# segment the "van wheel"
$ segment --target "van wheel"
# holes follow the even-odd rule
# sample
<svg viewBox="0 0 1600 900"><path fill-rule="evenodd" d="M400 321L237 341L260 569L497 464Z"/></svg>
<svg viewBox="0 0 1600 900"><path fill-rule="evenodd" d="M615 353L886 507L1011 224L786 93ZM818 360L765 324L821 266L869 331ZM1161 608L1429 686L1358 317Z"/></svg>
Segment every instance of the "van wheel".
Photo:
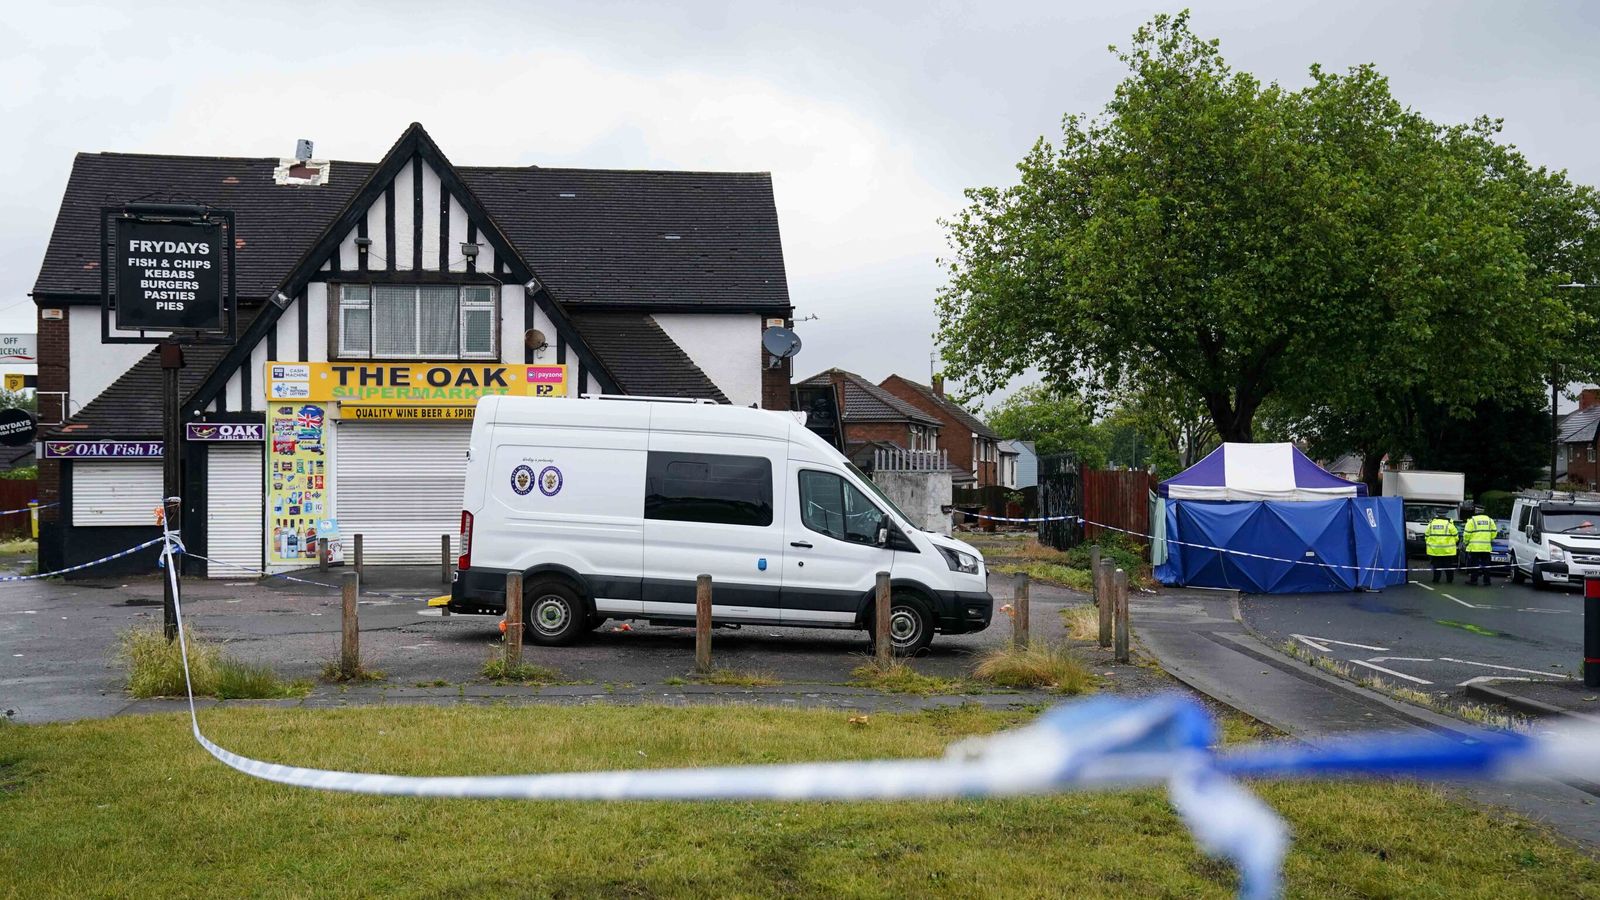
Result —
<svg viewBox="0 0 1600 900"><path fill-rule="evenodd" d="M572 643L579 635L588 630L589 617L583 601L571 587L559 580L543 580L532 585L524 592L524 634L534 642L543 645L563 645Z"/></svg>
<svg viewBox="0 0 1600 900"><path fill-rule="evenodd" d="M1527 576L1520 566L1513 563L1512 568L1512 577L1513 583L1519 585L1524 584L1527 580Z"/></svg>
<svg viewBox="0 0 1600 900"><path fill-rule="evenodd" d="M894 654L898 656L912 656L927 648L931 643L934 631L934 621L930 610L920 596L909 592L895 592L892 596L890 618L890 637ZM868 632L875 645L877 639L875 610L869 606L868 613Z"/></svg>

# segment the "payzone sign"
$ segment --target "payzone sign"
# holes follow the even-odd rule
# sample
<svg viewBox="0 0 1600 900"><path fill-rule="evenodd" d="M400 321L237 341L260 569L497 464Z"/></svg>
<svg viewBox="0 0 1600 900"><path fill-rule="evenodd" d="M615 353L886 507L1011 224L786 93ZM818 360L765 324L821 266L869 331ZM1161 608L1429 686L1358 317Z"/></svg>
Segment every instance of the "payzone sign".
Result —
<svg viewBox="0 0 1600 900"><path fill-rule="evenodd" d="M179 221L155 222L124 218L117 220L114 254L116 326L125 330L221 330L223 326L223 306L221 289L222 237L221 223L209 221Z"/></svg>

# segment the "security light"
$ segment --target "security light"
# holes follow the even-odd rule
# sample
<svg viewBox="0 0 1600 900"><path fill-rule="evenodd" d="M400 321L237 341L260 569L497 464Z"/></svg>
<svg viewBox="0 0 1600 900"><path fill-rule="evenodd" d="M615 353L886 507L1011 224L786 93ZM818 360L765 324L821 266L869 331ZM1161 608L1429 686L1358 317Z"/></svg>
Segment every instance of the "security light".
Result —
<svg viewBox="0 0 1600 900"><path fill-rule="evenodd" d="M354 242L359 251L365 251L369 250L373 242L370 237L356 237Z"/></svg>
<svg viewBox="0 0 1600 900"><path fill-rule="evenodd" d="M281 309L286 308L292 300L281 291L276 291L271 299L273 303Z"/></svg>
<svg viewBox="0 0 1600 900"><path fill-rule="evenodd" d="M530 279L522 285L529 294L537 292L541 287L540 283L536 277L530 277Z"/></svg>
<svg viewBox="0 0 1600 900"><path fill-rule="evenodd" d="M480 245L474 242L463 242L460 246L463 256L468 260L475 260L479 253Z"/></svg>

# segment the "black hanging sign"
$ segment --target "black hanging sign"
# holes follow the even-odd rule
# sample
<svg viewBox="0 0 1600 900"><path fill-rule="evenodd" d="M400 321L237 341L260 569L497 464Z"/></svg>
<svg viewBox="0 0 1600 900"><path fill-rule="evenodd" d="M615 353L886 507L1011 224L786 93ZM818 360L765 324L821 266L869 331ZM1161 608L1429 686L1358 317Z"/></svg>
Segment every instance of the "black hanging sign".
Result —
<svg viewBox="0 0 1600 900"><path fill-rule="evenodd" d="M218 220L153 221L129 217L117 222L115 236L115 316L118 329L166 331L222 331L224 310L221 282L224 234Z"/></svg>
<svg viewBox="0 0 1600 900"><path fill-rule="evenodd" d="M11 446L23 446L33 442L36 432L36 421L33 416L24 410L12 408L0 411L0 445Z"/></svg>

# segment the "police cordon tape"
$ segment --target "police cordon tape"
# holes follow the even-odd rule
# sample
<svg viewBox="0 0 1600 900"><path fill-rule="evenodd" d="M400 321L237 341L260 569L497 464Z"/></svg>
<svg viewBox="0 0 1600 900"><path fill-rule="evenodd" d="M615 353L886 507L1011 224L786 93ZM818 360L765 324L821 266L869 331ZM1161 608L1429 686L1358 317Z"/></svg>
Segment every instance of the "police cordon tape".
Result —
<svg viewBox="0 0 1600 900"><path fill-rule="evenodd" d="M57 576L82 570L113 560L126 557L145 549L163 543L164 538L156 538L138 545L101 558L55 571L26 575L0 576L0 583L36 580Z"/></svg>
<svg viewBox="0 0 1600 900"><path fill-rule="evenodd" d="M1474 565L1408 567L1358 566L1325 562L1320 560L1292 559L1197 543L1135 531L1113 525L1093 521L1081 516L1061 516L1022 518L997 517L984 514L963 512L964 516L995 521L1022 523L1033 523L1073 521L1152 541L1158 540L1179 546L1265 561L1354 571L1379 572L1429 573L1434 571L1471 573L1482 568ZM1510 563L1489 563L1488 568L1504 567Z"/></svg>
<svg viewBox="0 0 1600 900"><path fill-rule="evenodd" d="M1220 735L1206 708L1193 699L1170 694L1138 699L1098 698L1059 705L1026 726L953 744L942 758L511 775L409 776L316 769L272 763L240 755L215 744L200 730L189 669L180 584L174 564L182 549L176 532L165 530L161 563L171 586L193 738L220 763L251 777L296 787L357 794L412 797L594 801L633 801L942 799L1056 794L1069 791L1166 785L1171 802L1203 851L1232 862L1239 871L1241 898L1278 897L1289 836L1283 821L1235 778L1418 777L1466 777L1513 781L1556 779L1600 781L1600 757L1590 751L1600 737L1600 725L1562 725L1537 736L1463 728L1461 734L1378 734L1309 746L1280 743L1252 745L1221 753L1214 750Z"/></svg>
<svg viewBox="0 0 1600 900"><path fill-rule="evenodd" d="M26 513L53 507L58 506L60 502L53 502L46 504L40 504L32 506L8 510L0 510L0 516L22 513Z"/></svg>

